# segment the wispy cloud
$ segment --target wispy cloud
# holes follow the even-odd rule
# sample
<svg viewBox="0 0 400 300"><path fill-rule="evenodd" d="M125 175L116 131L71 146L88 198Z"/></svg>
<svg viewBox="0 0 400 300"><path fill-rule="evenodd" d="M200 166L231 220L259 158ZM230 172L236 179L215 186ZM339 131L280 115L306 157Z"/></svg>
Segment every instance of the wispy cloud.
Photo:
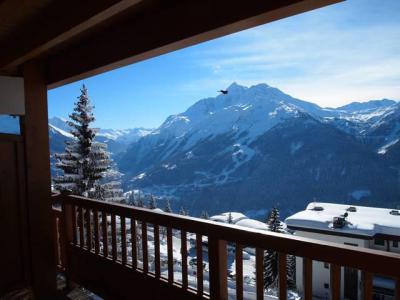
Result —
<svg viewBox="0 0 400 300"><path fill-rule="evenodd" d="M199 67L210 70L213 78L201 78L185 84L186 88L203 88L207 85L214 88L219 84L229 84L230 80L246 84L265 82L276 86L297 97L316 102L323 106L338 106L353 100L367 100L373 98L400 98L400 17L387 11L376 11L376 7L382 5L376 1L354 1L334 9L328 8L273 23L227 37L215 42L211 47L206 47L192 53ZM388 5L385 9L390 10L400 6L393 1L387 1Z"/></svg>

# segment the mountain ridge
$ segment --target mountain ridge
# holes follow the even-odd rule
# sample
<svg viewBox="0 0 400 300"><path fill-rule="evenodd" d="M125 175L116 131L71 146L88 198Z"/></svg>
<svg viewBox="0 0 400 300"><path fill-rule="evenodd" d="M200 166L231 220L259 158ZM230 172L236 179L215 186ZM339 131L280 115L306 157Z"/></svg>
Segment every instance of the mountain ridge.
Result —
<svg viewBox="0 0 400 300"><path fill-rule="evenodd" d="M349 110L322 108L315 104L300 100L266 84L244 87L235 83L228 87L228 94L200 100L182 113L169 116L161 126L148 135L131 144L118 162L120 169L126 174L124 184L127 189L140 189L159 196L172 198L177 206L182 205L197 213L200 209L220 207L224 207L223 202L230 203L234 206L225 209L244 209L239 203L234 201L236 194L245 191L253 199L244 201L250 210L255 210L262 205L259 199L268 198L263 205L267 209L274 204L272 198L266 197L261 186L269 183L256 181L254 174L275 181L268 174L273 173L285 176L279 172L280 166L289 172L290 166L294 167L302 162L289 158L303 148L309 147L298 137L294 141L287 140L281 141L288 133L282 129L282 125L301 120L296 126L302 129L301 134L310 146L309 157L316 156L314 161L304 157L306 173L297 169L297 174L303 174L302 179L309 184L308 189L312 194L303 189L299 207L316 197L320 198L324 196L311 186L317 169L319 165L326 165L329 171L321 186L326 186L327 193L324 197L334 197L337 202L360 201L351 195L359 195L358 191L363 191L362 200L387 205L396 203L398 188L394 193L384 192L391 185L396 185L397 176L384 156L378 153L379 149L400 133L396 131L398 120L396 113L398 102L383 99L381 103L373 102L365 104L376 108L358 111L351 105ZM366 130L385 118L393 115L386 139L374 139L373 132ZM258 147L266 135L271 137L270 143L281 143L285 149L291 149L286 156L281 156L276 148L272 153L260 151ZM318 150L319 141L323 141L334 149L335 141L341 145L344 156L338 152L330 153L328 147L323 148L326 154ZM277 181L276 189L283 199L285 194L285 180ZM381 186L374 184L366 174L378 181L388 174ZM273 165L272 169L265 167L260 169L259 165L264 166L263 156L268 157L267 162ZM305 139L309 133L308 125L315 129L315 137ZM337 156L339 161L327 163L326 160L330 155ZM340 165L340 161L346 162L339 173L335 165ZM297 207L295 198L284 203ZM218 205L211 204L209 199L214 199ZM294 179L298 175L291 173L290 178ZM297 127L286 127L294 132ZM354 186L350 186L344 181L353 182ZM281 136L271 134L278 130ZM343 188L342 192L337 194L336 190ZM302 186L301 181L297 181L297 186ZM260 191L253 192L251 186ZM356 170L364 170L363 174ZM322 199L330 201L335 199Z"/></svg>

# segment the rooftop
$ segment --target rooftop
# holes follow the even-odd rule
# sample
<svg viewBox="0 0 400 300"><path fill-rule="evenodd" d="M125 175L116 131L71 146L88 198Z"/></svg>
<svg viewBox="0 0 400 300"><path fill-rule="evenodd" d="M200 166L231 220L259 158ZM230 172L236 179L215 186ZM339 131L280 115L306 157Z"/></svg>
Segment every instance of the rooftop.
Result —
<svg viewBox="0 0 400 300"><path fill-rule="evenodd" d="M308 205L304 211L301 211L287 218L286 223L289 228L292 227L315 230L319 230L334 233L353 234L368 237L372 237L378 234L400 236L400 217L399 210L349 205L345 204L338 204L313 202ZM347 212L346 222L342 228L334 228L332 220L336 217L342 217Z"/></svg>

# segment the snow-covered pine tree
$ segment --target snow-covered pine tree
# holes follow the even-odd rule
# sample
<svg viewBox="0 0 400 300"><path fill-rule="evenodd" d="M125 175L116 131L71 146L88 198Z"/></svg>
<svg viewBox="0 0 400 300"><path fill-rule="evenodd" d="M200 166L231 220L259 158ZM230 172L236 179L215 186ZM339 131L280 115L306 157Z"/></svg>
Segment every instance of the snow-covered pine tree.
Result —
<svg viewBox="0 0 400 300"><path fill-rule="evenodd" d="M151 209L156 209L157 207L157 203L155 197L152 195L150 195L149 204L148 208L149 207Z"/></svg>
<svg viewBox="0 0 400 300"><path fill-rule="evenodd" d="M229 225L230 224L233 224L233 219L232 214L233 213L229 212L227 221Z"/></svg>
<svg viewBox="0 0 400 300"><path fill-rule="evenodd" d="M201 214L200 218L207 220L211 219L210 218L207 211L203 210Z"/></svg>
<svg viewBox="0 0 400 300"><path fill-rule="evenodd" d="M137 206L137 202L135 198L134 191L132 190L128 195L126 201L127 204L133 206Z"/></svg>
<svg viewBox="0 0 400 300"><path fill-rule="evenodd" d="M139 207L143 208L144 206L144 202L140 197L139 195L139 198L136 203L136 206Z"/></svg>
<svg viewBox="0 0 400 300"><path fill-rule="evenodd" d="M296 256L292 255L287 255L287 285L288 289L295 290L296 288Z"/></svg>
<svg viewBox="0 0 400 300"><path fill-rule="evenodd" d="M268 250L264 252L264 288L266 289L277 285L278 271L278 254L276 251ZM280 233L284 232L282 224L279 218L279 211L277 208L273 208L266 223L267 223L270 231Z"/></svg>
<svg viewBox="0 0 400 300"><path fill-rule="evenodd" d="M108 201L118 201L122 199L122 191L119 186L119 182L102 186L100 181L109 169L112 161L108 152L106 144L95 142L96 130L90 127L91 123L95 120L93 112L93 107L88 96L87 89L84 84L81 89L81 94L75 104L73 113L69 115L71 120L66 123L71 127L71 133L75 139L66 143L65 152L54 156L57 160L56 167L63 171L63 175L59 176L54 179L55 188L61 191L65 190L69 190L76 195L86 196Z"/></svg>
<svg viewBox="0 0 400 300"><path fill-rule="evenodd" d="M183 206L182 206L179 213L180 215L187 216L188 214L188 213L184 208Z"/></svg>
<svg viewBox="0 0 400 300"><path fill-rule="evenodd" d="M167 199L166 204L164 211L168 213L172 213L172 210L169 199Z"/></svg>

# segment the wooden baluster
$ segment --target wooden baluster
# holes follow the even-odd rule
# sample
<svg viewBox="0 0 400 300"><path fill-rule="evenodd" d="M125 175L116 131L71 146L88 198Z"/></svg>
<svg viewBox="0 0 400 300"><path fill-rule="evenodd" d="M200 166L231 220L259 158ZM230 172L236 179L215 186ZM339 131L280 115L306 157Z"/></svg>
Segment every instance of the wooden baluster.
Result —
<svg viewBox="0 0 400 300"><path fill-rule="evenodd" d="M264 272L264 250L260 248L256 248L256 290L257 300L263 300L264 298Z"/></svg>
<svg viewBox="0 0 400 300"><path fill-rule="evenodd" d="M67 272L69 270L68 263L69 263L68 258L65 251L66 251L67 245L71 242L75 240L74 245L76 245L76 210L74 205L67 204L64 200L62 203L63 221L63 237L62 241L63 245L62 247L64 250L64 268ZM69 276L66 276L66 283L67 287L71 287L70 286Z"/></svg>
<svg viewBox="0 0 400 300"><path fill-rule="evenodd" d="M235 256L235 261L236 281L236 299L239 300L243 300L243 247L240 243L236 243Z"/></svg>
<svg viewBox="0 0 400 300"><path fill-rule="evenodd" d="M148 273L148 251L147 232L147 224L146 222L142 222L142 245L143 263L143 271L144 273Z"/></svg>
<svg viewBox="0 0 400 300"><path fill-rule="evenodd" d="M202 241L202 235L200 234L196 234L196 250L197 270L197 294L202 296L203 292L203 260Z"/></svg>
<svg viewBox="0 0 400 300"><path fill-rule="evenodd" d="M132 267L133 269L137 269L137 246L136 239L137 235L136 230L136 222L135 220L131 218L130 220L131 224L131 242L132 260Z"/></svg>
<svg viewBox="0 0 400 300"><path fill-rule="evenodd" d="M312 277L313 279L312 272L312 260L308 258L303 258L303 275L304 295L304 299L307 300L312 300Z"/></svg>
<svg viewBox="0 0 400 300"><path fill-rule="evenodd" d="M73 240L72 240L74 245L77 245L77 225L76 216L77 210L76 212L76 207L75 205L71 205L71 209L72 213L71 218L72 216L72 231L73 237L72 235Z"/></svg>
<svg viewBox="0 0 400 300"><path fill-rule="evenodd" d="M174 280L174 273L173 250L172 232L172 228L168 227L167 228L167 246L168 266L168 283L172 285Z"/></svg>
<svg viewBox="0 0 400 300"><path fill-rule="evenodd" d="M330 276L331 296L331 300L338 300L340 299L340 295L341 289L340 290L341 285L340 281L341 273L341 267L338 265L334 264L330 264Z"/></svg>
<svg viewBox="0 0 400 300"><path fill-rule="evenodd" d="M58 226L59 224L59 235L60 241L59 239L60 251L60 256L62 270L65 271L66 263L66 248L67 242L66 238L65 229L66 224L64 214L60 213L59 221Z"/></svg>
<svg viewBox="0 0 400 300"><path fill-rule="evenodd" d="M82 207L79 207L78 209L79 227L79 244L82 249L84 246L84 224L83 220L84 216L83 215L83 211Z"/></svg>
<svg viewBox="0 0 400 300"><path fill-rule="evenodd" d="M187 232L182 230L181 233L181 250L182 270L182 287L185 291L188 287L188 271L187 254L188 256L187 249Z"/></svg>
<svg viewBox="0 0 400 300"><path fill-rule="evenodd" d="M400 300L400 277L396 278L395 279L395 300Z"/></svg>
<svg viewBox="0 0 400 300"><path fill-rule="evenodd" d="M108 257L109 253L108 252L108 230L107 219L107 215L105 211L102 211L101 216L102 214L102 227L103 245L103 255L104 257Z"/></svg>
<svg viewBox="0 0 400 300"><path fill-rule="evenodd" d="M52 211L54 218L55 216L55 222L54 233L55 241L56 257L57 267L60 267L61 265L61 256L60 237L60 219L55 211L54 210Z"/></svg>
<svg viewBox="0 0 400 300"><path fill-rule="evenodd" d="M279 299L282 300L286 300L287 298L287 257L286 253L280 253L278 254L279 258L279 266L278 270L279 274Z"/></svg>
<svg viewBox="0 0 400 300"><path fill-rule="evenodd" d="M97 210L93 210L93 222L94 230L94 242L95 254L98 255L99 253L99 247L100 249L99 242L99 225L98 212Z"/></svg>
<svg viewBox="0 0 400 300"><path fill-rule="evenodd" d="M126 265L127 261L127 254L126 235L126 220L124 216L122 216L120 217L121 231L121 250L122 260L121 260L123 265Z"/></svg>
<svg viewBox="0 0 400 300"><path fill-rule="evenodd" d="M92 239L91 222L91 213L89 208L85 209L86 223L86 242L88 251L91 251L92 249Z"/></svg>
<svg viewBox="0 0 400 300"><path fill-rule="evenodd" d="M227 241L215 239L211 237L208 237L208 250L209 264L210 286L210 299L228 300L227 277Z"/></svg>
<svg viewBox="0 0 400 300"><path fill-rule="evenodd" d="M371 273L364 271L363 272L363 284L364 282L363 289L364 296L363 299L366 300L372 300L373 290L373 276Z"/></svg>
<svg viewBox="0 0 400 300"><path fill-rule="evenodd" d="M115 262L117 259L117 243L116 226L116 216L115 214L111 214L111 226L112 250L112 258Z"/></svg>
<svg viewBox="0 0 400 300"><path fill-rule="evenodd" d="M161 273L160 262L160 240L159 225L155 224L154 225L154 247L155 271L155 276L156 278L160 278Z"/></svg>

